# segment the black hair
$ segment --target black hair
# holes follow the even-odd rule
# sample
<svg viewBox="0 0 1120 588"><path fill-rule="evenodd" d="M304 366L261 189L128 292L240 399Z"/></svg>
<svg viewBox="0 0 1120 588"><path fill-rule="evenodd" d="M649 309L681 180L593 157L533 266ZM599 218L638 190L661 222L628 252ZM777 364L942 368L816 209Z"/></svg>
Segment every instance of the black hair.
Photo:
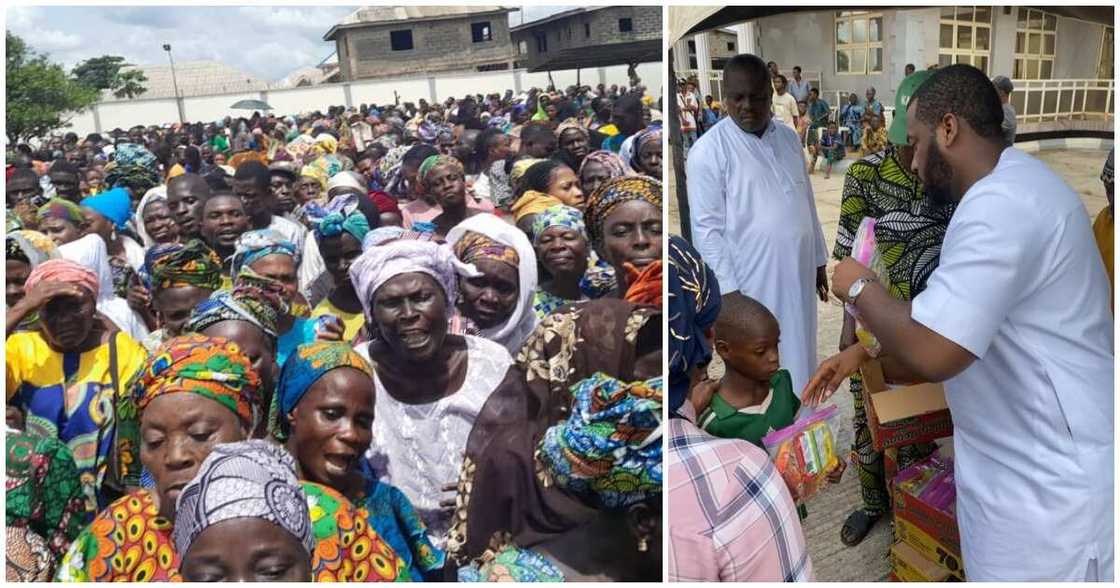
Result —
<svg viewBox="0 0 1120 588"><path fill-rule="evenodd" d="M802 70L801 66L797 65L799 66L795 66L791 69L798 71L799 72L803 71Z"/></svg>
<svg viewBox="0 0 1120 588"><path fill-rule="evenodd" d="M736 291L721 295L721 304L719 314L714 326L717 337L724 339L729 339L734 342L753 332L761 325L769 321L777 322L776 317L767 307L755 299Z"/></svg>
<svg viewBox="0 0 1120 588"><path fill-rule="evenodd" d="M225 173L218 169L217 174L213 173L206 176L201 176L195 173L184 173L172 178L167 181L167 191L180 184L190 184L194 186L199 186L204 185L207 189L194 191L194 195L198 196L200 200L204 200L209 197L215 192L221 190L230 190L228 183L223 182L220 186L216 186L210 182L210 177L219 174L224 177Z"/></svg>
<svg viewBox="0 0 1120 588"><path fill-rule="evenodd" d="M28 167L21 167L17 166L14 171L11 177L7 180L9 183L18 180L31 180L37 188L39 185L39 176L33 170Z"/></svg>
<svg viewBox="0 0 1120 588"><path fill-rule="evenodd" d="M994 143L1002 143L1003 108L998 94L994 86L982 71L970 65L954 64L937 70L911 97L911 102L918 101L915 113L916 118L931 127L936 127L946 114L951 113L966 121L978 136Z"/></svg>
<svg viewBox="0 0 1120 588"><path fill-rule="evenodd" d="M814 87L810 87L810 93L816 93L819 97L820 93L820 92L818 88Z"/></svg>
<svg viewBox="0 0 1120 588"><path fill-rule="evenodd" d="M78 168L73 164L63 159L58 159L51 164L48 175L56 173L71 173L77 176L79 172Z"/></svg>
<svg viewBox="0 0 1120 588"><path fill-rule="evenodd" d="M250 160L243 163L237 168L234 176L234 180L239 181L252 181L257 188L267 190L269 189L271 175L267 167L258 161L254 160Z"/></svg>
<svg viewBox="0 0 1120 588"><path fill-rule="evenodd" d="M480 163L485 161L489 153L490 148L498 138L504 135L502 131L495 127L489 127L480 133L475 145L474 157Z"/></svg>
<svg viewBox="0 0 1120 588"><path fill-rule="evenodd" d="M776 79L780 79L783 83L783 85L788 85L788 81L785 75L779 74L776 78Z"/></svg>
<svg viewBox="0 0 1120 588"><path fill-rule="evenodd" d="M527 143L531 142L535 143L545 141L550 137L556 139L555 134L547 123L541 121L537 121L526 124L522 127L521 138L522 143Z"/></svg>
<svg viewBox="0 0 1120 588"><path fill-rule="evenodd" d="M439 151L433 146L425 143L421 143L413 146L406 152L402 158L402 166L418 166L426 159L431 156L439 154Z"/></svg>
<svg viewBox="0 0 1120 588"><path fill-rule="evenodd" d="M535 163L526 170L521 181L525 189L546 193L551 182L551 177L555 170L562 166L566 166L564 162L554 159L547 159L540 162Z"/></svg>
<svg viewBox="0 0 1120 588"><path fill-rule="evenodd" d="M724 77L731 70L736 70L756 73L765 76L766 81L770 81L771 77L767 63L757 56L752 54L738 54L729 59L724 67Z"/></svg>
<svg viewBox="0 0 1120 588"><path fill-rule="evenodd" d="M225 191L231 190L232 187L230 183L228 174L220 168L216 166L211 172L202 177L212 192ZM171 181L178 178L183 176L178 176Z"/></svg>

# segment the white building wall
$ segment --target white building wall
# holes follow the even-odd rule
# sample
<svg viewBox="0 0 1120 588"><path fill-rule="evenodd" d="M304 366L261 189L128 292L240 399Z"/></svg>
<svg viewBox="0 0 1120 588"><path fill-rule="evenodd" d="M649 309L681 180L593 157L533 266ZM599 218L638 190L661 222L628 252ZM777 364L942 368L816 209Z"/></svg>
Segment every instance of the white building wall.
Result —
<svg viewBox="0 0 1120 588"><path fill-rule="evenodd" d="M525 91L534 86L542 88L548 86L548 73L529 73L523 69L491 72L467 72L382 80L359 81L350 83L350 106L356 107L361 104L392 104L397 97L402 102L416 102L420 99L441 101L450 96L458 98L470 93L504 93L507 89ZM317 110L326 111L329 106L346 105L346 84L325 84L320 86L183 98L186 121L214 121L228 116L248 116L250 111L232 110L228 107L240 99L261 99L262 95L279 116ZM175 99L147 99L104 102L71 118L69 130L83 136L96 131L106 132L118 127L126 129L138 124L146 125L179 122ZM594 87L599 83L630 86L625 65L580 70L580 83ZM636 71L651 95L661 97L664 81L660 62L639 64ZM552 78L557 88L563 89L576 83L576 70L552 71Z"/></svg>

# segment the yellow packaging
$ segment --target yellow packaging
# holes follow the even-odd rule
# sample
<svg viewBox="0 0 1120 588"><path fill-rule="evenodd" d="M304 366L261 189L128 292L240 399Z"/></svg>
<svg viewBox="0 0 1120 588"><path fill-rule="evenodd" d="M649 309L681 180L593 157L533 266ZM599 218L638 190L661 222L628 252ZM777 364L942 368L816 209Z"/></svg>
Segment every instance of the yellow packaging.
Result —
<svg viewBox="0 0 1120 588"><path fill-rule="evenodd" d="M892 564L892 570L899 580L905 582L949 582L963 581L962 578L936 563L925 558L908 544L897 542L892 546L890 553Z"/></svg>
<svg viewBox="0 0 1120 588"><path fill-rule="evenodd" d="M895 517L894 522L895 536L896 540L909 546L925 559L937 564L963 580L965 576L963 568L963 561L960 554L943 546L924 531L906 519Z"/></svg>

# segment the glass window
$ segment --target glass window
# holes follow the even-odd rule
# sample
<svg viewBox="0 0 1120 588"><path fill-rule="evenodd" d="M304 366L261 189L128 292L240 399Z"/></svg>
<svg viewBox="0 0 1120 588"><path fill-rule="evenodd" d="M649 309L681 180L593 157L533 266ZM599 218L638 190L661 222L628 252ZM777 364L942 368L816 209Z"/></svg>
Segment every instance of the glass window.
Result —
<svg viewBox="0 0 1120 588"><path fill-rule="evenodd" d="M1053 60L1042 60L1040 67L1039 79L1051 79L1052 75Z"/></svg>
<svg viewBox="0 0 1120 588"><path fill-rule="evenodd" d="M1026 8L1019 8L1018 11L1017 27L1021 29L1027 28L1028 16L1027 17L1028 11Z"/></svg>
<svg viewBox="0 0 1120 588"><path fill-rule="evenodd" d="M837 50L836 68L838 73L846 73L850 71L850 61L849 52L844 50Z"/></svg>
<svg viewBox="0 0 1120 588"><path fill-rule="evenodd" d="M989 46L990 28L986 27L977 27L976 30L975 49L978 50L987 51L991 48Z"/></svg>
<svg viewBox="0 0 1120 588"><path fill-rule="evenodd" d="M950 19L950 20L954 18L955 11L955 7L949 6L943 6L941 9L941 17L944 21L944 19Z"/></svg>
<svg viewBox="0 0 1120 588"><path fill-rule="evenodd" d="M940 36L939 47L943 49L953 49L953 25L944 23L940 25Z"/></svg>
<svg viewBox="0 0 1120 588"><path fill-rule="evenodd" d="M882 66L883 48L877 47L870 49L870 55L869 72L881 72L883 68Z"/></svg>
<svg viewBox="0 0 1120 588"><path fill-rule="evenodd" d="M853 21L853 43L863 43L867 42L867 20L863 19L857 19Z"/></svg>
<svg viewBox="0 0 1120 588"><path fill-rule="evenodd" d="M988 74L988 56L976 56L977 62L974 63L975 66L986 74Z"/></svg>
<svg viewBox="0 0 1120 588"><path fill-rule="evenodd" d="M866 56L867 54L865 50L855 50L851 52L851 71L858 73L866 71Z"/></svg>
<svg viewBox="0 0 1120 588"><path fill-rule="evenodd" d="M1039 60L1031 59L1026 62L1027 67L1026 72L1026 79L1039 79Z"/></svg>
<svg viewBox="0 0 1120 588"><path fill-rule="evenodd" d="M968 26L957 26L957 44L956 48L960 49L971 50L972 48L972 27Z"/></svg>
<svg viewBox="0 0 1120 588"><path fill-rule="evenodd" d="M404 51L413 49L413 44L412 31L408 30L390 31L391 51Z"/></svg>
<svg viewBox="0 0 1120 588"><path fill-rule="evenodd" d="M1023 78L1024 71L1022 59L1017 59L1014 61L1013 76L1014 78L1019 79Z"/></svg>
<svg viewBox="0 0 1120 588"><path fill-rule="evenodd" d="M1015 53L1025 53L1026 40L1026 33L1022 32L1018 32L1016 35L1016 44Z"/></svg>
<svg viewBox="0 0 1120 588"><path fill-rule="evenodd" d="M1045 19L1044 30L1051 31L1056 31L1056 16L1051 14L1045 14Z"/></svg>
<svg viewBox="0 0 1120 588"><path fill-rule="evenodd" d="M1028 54L1037 55L1041 52L1041 33L1030 33L1028 36Z"/></svg>
<svg viewBox="0 0 1120 588"><path fill-rule="evenodd" d="M849 21L845 20L836 22L836 44L847 44L851 43Z"/></svg>
<svg viewBox="0 0 1120 588"><path fill-rule="evenodd" d="M975 12L975 19L977 23L986 23L990 24L992 15L991 8L986 6L984 7L976 7Z"/></svg>
<svg viewBox="0 0 1120 588"><path fill-rule="evenodd" d="M869 40L873 42L878 42L882 40L882 17L878 17L870 19Z"/></svg>
<svg viewBox="0 0 1120 588"><path fill-rule="evenodd" d="M1056 36L1055 34L1045 34L1043 37L1043 55L1055 55Z"/></svg>
<svg viewBox="0 0 1120 588"><path fill-rule="evenodd" d="M958 6L957 9L957 13L956 20L961 21L973 21L973 7L967 6Z"/></svg>
<svg viewBox="0 0 1120 588"><path fill-rule="evenodd" d="M952 64L952 54L940 54L939 57L939 66L944 67Z"/></svg>

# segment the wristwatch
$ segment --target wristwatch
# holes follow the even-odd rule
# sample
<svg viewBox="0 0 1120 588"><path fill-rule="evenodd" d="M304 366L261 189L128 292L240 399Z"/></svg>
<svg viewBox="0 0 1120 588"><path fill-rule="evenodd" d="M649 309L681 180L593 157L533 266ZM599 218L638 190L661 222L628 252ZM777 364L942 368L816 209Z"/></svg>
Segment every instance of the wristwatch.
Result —
<svg viewBox="0 0 1120 588"><path fill-rule="evenodd" d="M847 294L847 304L855 304L858 297L862 292L862 291L867 284L875 282L876 280L872 278L860 278L853 283L850 287Z"/></svg>

